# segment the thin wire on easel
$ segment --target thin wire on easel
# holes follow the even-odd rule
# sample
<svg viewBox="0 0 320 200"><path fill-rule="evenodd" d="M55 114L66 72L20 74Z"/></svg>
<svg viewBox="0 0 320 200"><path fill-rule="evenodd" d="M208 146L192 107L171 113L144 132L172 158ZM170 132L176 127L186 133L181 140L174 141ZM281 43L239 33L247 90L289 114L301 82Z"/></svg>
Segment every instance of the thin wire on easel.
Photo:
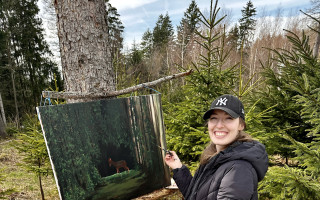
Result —
<svg viewBox="0 0 320 200"><path fill-rule="evenodd" d="M47 97L48 95L48 97L44 99L44 103L43 100L43 96L41 95L40 107L41 106L45 106L47 101L48 103L48 105L53 105L49 96L49 92L48 93Z"/></svg>

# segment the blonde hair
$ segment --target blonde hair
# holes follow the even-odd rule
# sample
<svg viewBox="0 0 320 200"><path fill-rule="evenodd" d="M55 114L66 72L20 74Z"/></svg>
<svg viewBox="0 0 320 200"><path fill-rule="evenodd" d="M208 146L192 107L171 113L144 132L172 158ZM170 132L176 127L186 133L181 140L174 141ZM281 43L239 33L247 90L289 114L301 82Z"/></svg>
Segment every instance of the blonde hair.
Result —
<svg viewBox="0 0 320 200"><path fill-rule="evenodd" d="M211 140L209 144L206 148L205 148L200 158L200 165L202 165L208 163L208 161L218 153L216 147L216 146ZM247 133L242 130L240 130L236 139L234 140L237 141L242 141L246 142L251 141L253 140L251 136ZM241 117L240 119L240 124L242 124L245 128L245 122Z"/></svg>

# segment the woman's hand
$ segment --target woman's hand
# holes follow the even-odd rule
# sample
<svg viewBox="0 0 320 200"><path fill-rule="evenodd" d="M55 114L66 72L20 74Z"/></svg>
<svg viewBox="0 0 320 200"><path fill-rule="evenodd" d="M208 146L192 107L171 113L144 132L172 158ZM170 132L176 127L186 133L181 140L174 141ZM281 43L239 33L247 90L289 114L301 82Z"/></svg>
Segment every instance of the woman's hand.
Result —
<svg viewBox="0 0 320 200"><path fill-rule="evenodd" d="M174 151L170 151L172 155L171 156L168 152L165 157L165 161L168 166L173 169L180 168L182 167L182 164L179 158L175 152Z"/></svg>

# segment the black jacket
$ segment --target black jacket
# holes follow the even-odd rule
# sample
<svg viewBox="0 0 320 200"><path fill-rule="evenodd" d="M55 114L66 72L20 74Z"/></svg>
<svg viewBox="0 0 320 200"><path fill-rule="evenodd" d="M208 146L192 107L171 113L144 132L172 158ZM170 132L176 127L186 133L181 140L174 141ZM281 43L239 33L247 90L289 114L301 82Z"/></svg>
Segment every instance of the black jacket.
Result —
<svg viewBox="0 0 320 200"><path fill-rule="evenodd" d="M231 145L226 149L222 151L212 158L210 160L206 165L201 165L192 178L190 172L186 166L173 170L174 174L173 178L186 200L213 200L217 199L232 200L238 199L249 200L258 199L257 187L258 181L261 181L264 177L268 168L268 157L264 145L256 141L248 142L241 142L237 141Z"/></svg>

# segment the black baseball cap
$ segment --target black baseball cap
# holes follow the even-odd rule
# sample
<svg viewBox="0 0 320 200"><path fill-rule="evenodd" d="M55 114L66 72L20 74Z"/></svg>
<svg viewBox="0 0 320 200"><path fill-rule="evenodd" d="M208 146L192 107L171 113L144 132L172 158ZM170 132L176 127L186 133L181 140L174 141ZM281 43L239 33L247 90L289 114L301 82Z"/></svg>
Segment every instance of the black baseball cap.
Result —
<svg viewBox="0 0 320 200"><path fill-rule="evenodd" d="M205 120L209 119L214 109L215 110L222 110L228 113L232 118L236 118L240 117L244 120L245 120L245 116L244 107L242 103L238 98L234 96L229 94L226 94L219 97L213 101L209 110L204 114L203 119Z"/></svg>

